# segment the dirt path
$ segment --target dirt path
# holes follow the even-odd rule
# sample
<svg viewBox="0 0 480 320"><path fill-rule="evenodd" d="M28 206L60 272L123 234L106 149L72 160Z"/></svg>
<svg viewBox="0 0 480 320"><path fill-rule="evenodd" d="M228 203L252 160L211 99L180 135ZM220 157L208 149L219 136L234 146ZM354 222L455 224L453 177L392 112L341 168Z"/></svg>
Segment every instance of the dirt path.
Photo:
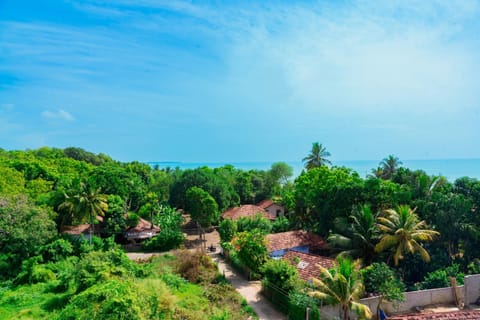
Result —
<svg viewBox="0 0 480 320"><path fill-rule="evenodd" d="M278 311L269 303L267 299L260 294L261 289L261 285L260 281L249 281L245 279L229 266L219 254L216 254L211 256L218 264L219 269L236 289L246 300L251 307L255 310L260 320L285 320L288 318Z"/></svg>

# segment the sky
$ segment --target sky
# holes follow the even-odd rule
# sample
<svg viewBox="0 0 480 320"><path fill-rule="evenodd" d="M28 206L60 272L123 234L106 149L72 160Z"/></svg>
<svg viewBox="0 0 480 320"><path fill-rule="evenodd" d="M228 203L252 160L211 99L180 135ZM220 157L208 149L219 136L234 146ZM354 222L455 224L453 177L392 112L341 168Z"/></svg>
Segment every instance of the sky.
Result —
<svg viewBox="0 0 480 320"><path fill-rule="evenodd" d="M0 0L0 148L11 150L76 146L97 153L105 153L118 160L204 162L294 161L307 156L313 142L321 142L332 155L331 160L380 160L390 154L406 159L480 158L480 1L391 0L387 1L247 1L117 0Z"/></svg>

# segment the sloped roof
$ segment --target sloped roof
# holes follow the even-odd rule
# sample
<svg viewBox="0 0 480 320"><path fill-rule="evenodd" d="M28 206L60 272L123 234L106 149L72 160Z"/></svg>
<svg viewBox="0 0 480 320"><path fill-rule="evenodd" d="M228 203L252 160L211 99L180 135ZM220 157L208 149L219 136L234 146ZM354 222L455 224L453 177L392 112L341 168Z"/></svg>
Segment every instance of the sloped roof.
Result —
<svg viewBox="0 0 480 320"><path fill-rule="evenodd" d="M85 224L75 225L70 225L62 226L60 231L67 234L74 235L78 235L82 234L86 235L89 234L90 223L86 223ZM98 224L94 224L94 233L98 234L101 230L101 226ZM96 219L96 220L101 223L105 220L103 217L97 214Z"/></svg>
<svg viewBox="0 0 480 320"><path fill-rule="evenodd" d="M480 319L480 310L462 310L458 311L442 312L434 313L418 314L420 313L413 314L392 316L387 319L392 320L455 320L476 320Z"/></svg>
<svg viewBox="0 0 480 320"><path fill-rule="evenodd" d="M310 246L311 249L326 249L326 242L319 236L315 234L301 230L294 230L296 231L291 231L273 234L268 234L266 238L268 250L270 252L280 250L285 250L301 246Z"/></svg>
<svg viewBox="0 0 480 320"><path fill-rule="evenodd" d="M263 200L256 205L262 208L265 209L273 205L274 204L276 204L270 199L265 199L267 200Z"/></svg>
<svg viewBox="0 0 480 320"><path fill-rule="evenodd" d="M266 218L272 220L275 218L272 216L262 208L258 206L249 204L247 205L243 205L239 207L237 207L231 208L226 210L222 215L223 218L226 219L236 220L242 217L253 217L259 213Z"/></svg>
<svg viewBox="0 0 480 320"><path fill-rule="evenodd" d="M139 221L135 227L132 227L127 230L127 232L138 232L151 231L160 232L160 228L154 224L152 229L152 223L142 218L140 218Z"/></svg>
<svg viewBox="0 0 480 320"><path fill-rule="evenodd" d="M334 267L336 261L328 257L321 256L299 252L294 250L290 250L281 258L288 261L293 265L297 267L298 272L301 279L308 281L312 278L319 278L319 270L318 265L328 269ZM300 259L297 263L295 258Z"/></svg>

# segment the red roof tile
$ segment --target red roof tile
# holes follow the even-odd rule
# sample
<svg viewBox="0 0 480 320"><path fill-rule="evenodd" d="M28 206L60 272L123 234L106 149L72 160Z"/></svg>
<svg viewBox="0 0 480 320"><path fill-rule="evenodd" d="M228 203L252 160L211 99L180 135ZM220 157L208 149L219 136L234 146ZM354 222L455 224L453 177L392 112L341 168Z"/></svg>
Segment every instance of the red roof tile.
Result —
<svg viewBox="0 0 480 320"><path fill-rule="evenodd" d="M301 246L310 246L310 249L326 249L326 242L319 236L315 234L301 230L297 230L295 231L291 231L273 234L268 234L266 238L268 250L270 252L280 250L285 250L290 249Z"/></svg>
<svg viewBox="0 0 480 320"><path fill-rule="evenodd" d="M413 314L392 316L387 319L392 320L455 320L476 320L480 319L480 310L463 310L461 311L456 311L433 313L423 314L419 313Z"/></svg>
<svg viewBox="0 0 480 320"><path fill-rule="evenodd" d="M256 205L262 208L265 209L273 205L274 204L276 204L270 199L265 199L267 200L263 200Z"/></svg>
<svg viewBox="0 0 480 320"><path fill-rule="evenodd" d="M243 206L228 209L228 210L223 213L222 216L225 219L229 219L236 220L242 217L253 217L259 213L263 215L266 218L272 220L275 218L272 216L262 208L258 206L254 205L241 205Z"/></svg>
<svg viewBox="0 0 480 320"><path fill-rule="evenodd" d="M292 250L290 250L281 258L288 261L293 265L296 266L299 273L300 278L308 282L312 278L319 278L319 269L318 265L328 269L333 267L336 263L335 260L328 257L320 256L309 254L304 253ZM299 261L297 263L296 261L298 257Z"/></svg>

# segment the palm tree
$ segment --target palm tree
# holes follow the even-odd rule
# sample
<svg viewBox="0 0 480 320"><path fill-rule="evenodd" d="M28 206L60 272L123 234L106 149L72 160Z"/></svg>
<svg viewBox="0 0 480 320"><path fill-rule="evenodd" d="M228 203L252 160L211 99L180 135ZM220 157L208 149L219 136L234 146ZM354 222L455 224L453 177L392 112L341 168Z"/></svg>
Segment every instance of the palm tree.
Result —
<svg viewBox="0 0 480 320"><path fill-rule="evenodd" d="M376 225L376 221L377 215L372 212L369 205L361 205L347 218L339 218L335 220L335 226L337 227L338 233L331 234L328 238L328 242L336 249L340 251L339 256L348 256L352 258L361 258L364 265L369 265L375 256L375 242L378 241L378 229Z"/></svg>
<svg viewBox="0 0 480 320"><path fill-rule="evenodd" d="M78 219L82 220L88 218L90 226L90 244L92 240L94 220L98 215L103 216L108 209L106 195L100 193L100 188L96 189L92 189L87 183L80 182L79 189L72 195L65 194L65 200L59 207L60 209L65 208Z"/></svg>
<svg viewBox="0 0 480 320"><path fill-rule="evenodd" d="M392 155L387 156L389 157L383 159L380 163L380 166L382 170L381 178L386 179L390 179L393 175L398 169L402 163L399 159L399 158Z"/></svg>
<svg viewBox="0 0 480 320"><path fill-rule="evenodd" d="M364 287L359 269L360 265L360 261L354 261L350 259L341 257L337 259L337 264L333 269L329 270L320 266L320 275L319 279L313 278L313 283L317 290L310 292L310 295L320 299L331 305L340 305L339 314L341 319L346 320L350 319L349 311L352 310L358 315L360 319L371 319L371 312L368 306L362 304L357 302L363 293Z"/></svg>
<svg viewBox="0 0 480 320"><path fill-rule="evenodd" d="M404 258L404 253L409 253L413 254L418 253L425 262L430 262L430 257L426 249L422 246L422 242L433 241L439 232L429 229L425 221L420 221L418 215L407 205L398 206L396 210L392 209L386 210L383 215L377 219L377 225L379 229L383 234L380 239L380 242L375 246L375 251L379 252L391 249L393 249L394 264L397 266L400 260Z"/></svg>
<svg viewBox="0 0 480 320"><path fill-rule="evenodd" d="M302 161L305 162L305 168L308 170L313 168L320 167L327 164L331 164L331 162L327 159L325 159L331 155L327 150L325 150L327 149L317 142L316 142L312 144L312 149L307 157L303 158Z"/></svg>

